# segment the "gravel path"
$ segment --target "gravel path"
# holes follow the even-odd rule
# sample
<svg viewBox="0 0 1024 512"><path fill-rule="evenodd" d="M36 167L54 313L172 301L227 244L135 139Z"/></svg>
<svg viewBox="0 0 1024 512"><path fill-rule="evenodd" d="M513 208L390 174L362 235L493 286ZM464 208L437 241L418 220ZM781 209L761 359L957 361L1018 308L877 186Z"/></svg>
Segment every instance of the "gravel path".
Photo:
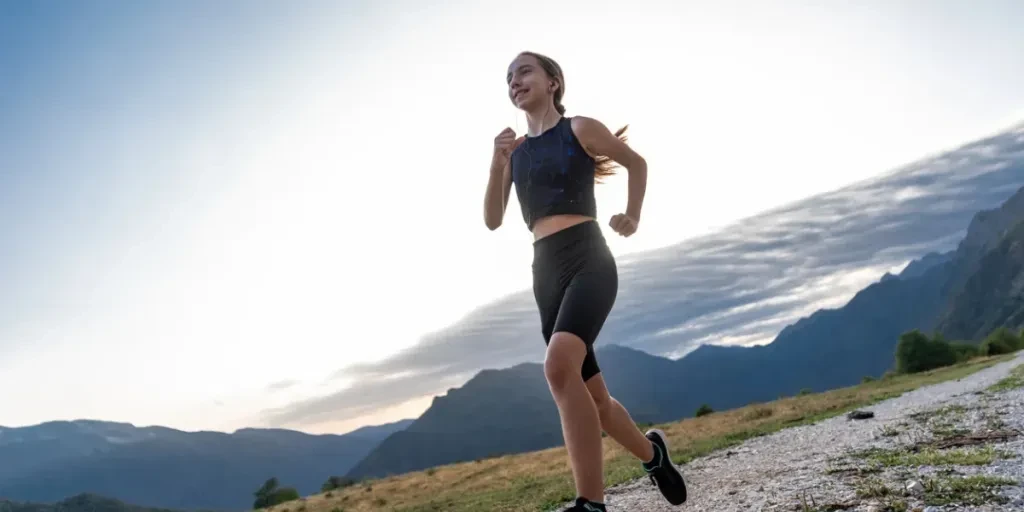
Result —
<svg viewBox="0 0 1024 512"><path fill-rule="evenodd" d="M887 462L871 466L870 459L856 454L868 448L905 449L919 442L963 434L1010 431L1024 432L1024 388L995 393L984 391L1024 362L1024 351L1013 359L961 379L928 386L867 408L876 416L863 420L848 420L844 415L806 426L795 427L748 441L739 446L695 460L681 468L687 478L690 500L679 508L669 505L646 478L611 488L605 494L609 511L780 511L823 510L872 511L899 510L932 512L947 511L1024 511L1024 436L951 450L976 450L965 453L995 454L995 461L982 461L981 465L963 465L959 459L935 466ZM955 495L953 505L936 506L934 479L962 478L976 473L1010 478L1015 483L990 490L1006 499L998 505L989 497L973 505L963 503L964 495Z"/></svg>

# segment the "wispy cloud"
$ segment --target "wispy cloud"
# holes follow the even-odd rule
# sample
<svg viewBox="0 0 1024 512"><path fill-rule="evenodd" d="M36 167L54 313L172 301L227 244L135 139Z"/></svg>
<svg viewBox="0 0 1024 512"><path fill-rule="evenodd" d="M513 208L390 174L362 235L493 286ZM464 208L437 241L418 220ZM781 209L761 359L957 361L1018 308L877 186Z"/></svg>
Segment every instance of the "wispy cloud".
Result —
<svg viewBox="0 0 1024 512"><path fill-rule="evenodd" d="M293 387L299 383L298 381L294 380L283 380L272 383L267 386L267 391L272 392L283 391Z"/></svg>
<svg viewBox="0 0 1024 512"><path fill-rule="evenodd" d="M1024 183L1024 142L1012 131L938 157L914 163L895 172L830 193L819 195L734 224L725 230L645 254L620 265L620 290L616 306L597 344L619 344L670 357L685 353L701 343L760 343L771 339L786 325L820 308L840 306L862 287L925 253L954 249L975 212L999 205ZM299 424L352 417L455 386L480 369L506 367L525 361L541 361L545 350L531 291L523 291L479 308L456 325L425 337L419 344L381 362L344 368L339 371L356 384L335 393L264 412L270 424Z"/></svg>

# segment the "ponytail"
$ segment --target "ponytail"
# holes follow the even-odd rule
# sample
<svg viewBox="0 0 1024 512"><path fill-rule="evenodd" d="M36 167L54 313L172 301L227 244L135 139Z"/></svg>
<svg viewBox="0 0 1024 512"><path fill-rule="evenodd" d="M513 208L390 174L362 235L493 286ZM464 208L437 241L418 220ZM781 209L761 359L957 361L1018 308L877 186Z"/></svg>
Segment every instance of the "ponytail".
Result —
<svg viewBox="0 0 1024 512"><path fill-rule="evenodd" d="M595 158L595 182L602 183L604 178L614 175L619 164L607 156L601 155ZM627 124L615 132L615 136L625 143L629 139L625 134L629 124Z"/></svg>

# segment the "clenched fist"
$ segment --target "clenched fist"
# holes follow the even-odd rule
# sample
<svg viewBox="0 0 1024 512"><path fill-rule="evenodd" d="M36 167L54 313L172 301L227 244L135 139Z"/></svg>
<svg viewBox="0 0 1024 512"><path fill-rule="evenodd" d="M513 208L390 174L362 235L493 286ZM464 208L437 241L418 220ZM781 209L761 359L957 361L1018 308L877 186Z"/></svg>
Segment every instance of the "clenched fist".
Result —
<svg viewBox="0 0 1024 512"><path fill-rule="evenodd" d="M525 135L517 138L513 129L508 126L494 138L494 153L492 159L492 163L499 168L503 168L508 161L512 152L525 140Z"/></svg>
<svg viewBox="0 0 1024 512"><path fill-rule="evenodd" d="M609 224L611 228L622 236L628 237L637 231L637 221L623 213L612 216Z"/></svg>

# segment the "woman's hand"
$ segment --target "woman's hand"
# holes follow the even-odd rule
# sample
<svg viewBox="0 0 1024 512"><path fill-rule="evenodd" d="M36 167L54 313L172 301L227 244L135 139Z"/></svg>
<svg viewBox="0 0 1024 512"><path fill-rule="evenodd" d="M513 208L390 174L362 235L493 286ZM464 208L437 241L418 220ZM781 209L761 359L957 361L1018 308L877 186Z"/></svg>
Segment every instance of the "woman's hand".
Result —
<svg viewBox="0 0 1024 512"><path fill-rule="evenodd" d="M508 161L512 152L525 140L525 136L517 138L515 132L509 127L507 127L494 138L494 152L492 158L492 170L496 169L500 170L504 168Z"/></svg>
<svg viewBox="0 0 1024 512"><path fill-rule="evenodd" d="M631 217L623 213L612 216L609 224L612 229L624 237L628 237L637 231L638 222Z"/></svg>

